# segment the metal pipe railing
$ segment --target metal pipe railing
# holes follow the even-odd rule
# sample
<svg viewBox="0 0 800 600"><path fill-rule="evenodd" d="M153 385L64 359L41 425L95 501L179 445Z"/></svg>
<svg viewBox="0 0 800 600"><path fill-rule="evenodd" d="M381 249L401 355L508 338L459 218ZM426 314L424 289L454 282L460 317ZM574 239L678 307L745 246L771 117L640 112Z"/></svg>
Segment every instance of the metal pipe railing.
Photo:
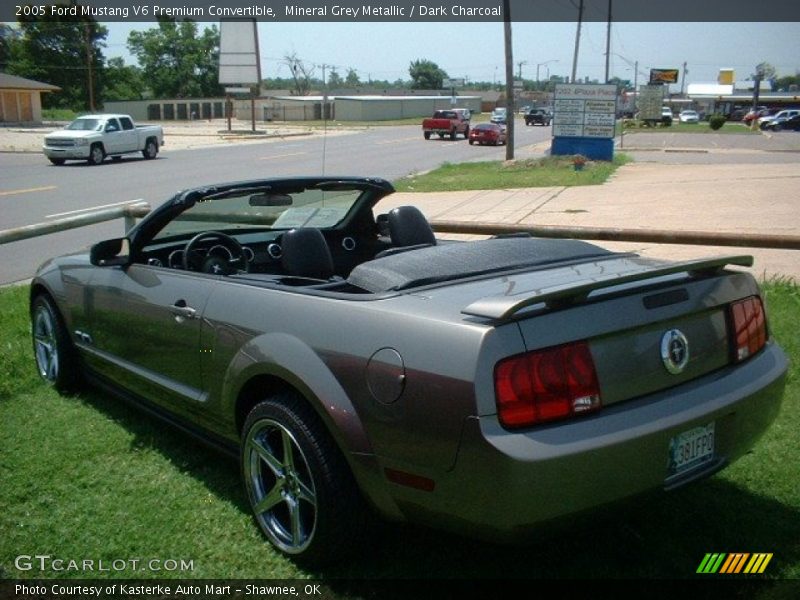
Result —
<svg viewBox="0 0 800 600"><path fill-rule="evenodd" d="M430 222L434 231L442 233L488 235L527 233L537 237L611 241L620 242L641 242L667 244L768 248L800 250L800 236L745 233L732 233L697 231L680 231L649 229L553 226L527 225L490 222L488 223L457 221L435 220Z"/></svg>
<svg viewBox="0 0 800 600"><path fill-rule="evenodd" d="M125 220L125 233L135 224L135 219L143 217L149 213L151 209L149 204L144 201L135 201L130 203L119 206L94 210L90 209L75 215L45 222L28 225L0 231L0 245L35 237L121 218Z"/></svg>

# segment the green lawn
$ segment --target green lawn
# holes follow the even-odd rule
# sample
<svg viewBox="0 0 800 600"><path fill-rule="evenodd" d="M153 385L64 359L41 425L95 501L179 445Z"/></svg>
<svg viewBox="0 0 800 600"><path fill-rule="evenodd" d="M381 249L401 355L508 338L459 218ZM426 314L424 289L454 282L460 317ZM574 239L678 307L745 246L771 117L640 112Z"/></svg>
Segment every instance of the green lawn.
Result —
<svg viewBox="0 0 800 600"><path fill-rule="evenodd" d="M580 577L691 578L706 552L774 552L766 577L800 578L800 468L797 433L800 429L800 287L783 281L765 285L773 334L793 359L781 416L751 453L717 476L675 492L641 499L628 508L613 510L524 546L498 546L412 526L387 526L375 548L365 548L357 560L321 572L304 570L273 552L252 521L235 463L136 409L95 390L72 397L61 396L38 381L31 356L26 310L27 288L0 289L0 364L3 368L0 397L0 577L81 577L80 571L17 571L13 560L21 554L42 554L73 559L192 561L194 569L186 572L123 570L95 575L108 577L277 578L435 578Z"/></svg>
<svg viewBox="0 0 800 600"><path fill-rule="evenodd" d="M520 188L525 187L552 187L602 184L620 166L631 160L625 154L616 153L613 161L589 161L580 172L575 170L572 156L545 157L538 159L519 160L508 163L501 161L469 162L456 164L446 163L442 166L426 173L404 177L394 182L395 189L402 192L422 192Z"/></svg>

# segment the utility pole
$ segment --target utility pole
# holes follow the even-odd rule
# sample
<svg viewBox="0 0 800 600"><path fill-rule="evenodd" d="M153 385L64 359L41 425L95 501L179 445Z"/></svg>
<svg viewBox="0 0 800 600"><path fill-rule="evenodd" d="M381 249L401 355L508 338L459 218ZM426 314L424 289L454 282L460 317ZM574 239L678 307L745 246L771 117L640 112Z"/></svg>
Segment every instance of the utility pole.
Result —
<svg viewBox="0 0 800 600"><path fill-rule="evenodd" d="M513 160L514 156L514 88L513 67L512 36L510 6L510 0L503 0L504 22L505 58L506 76L506 97L507 123L506 160Z"/></svg>
<svg viewBox="0 0 800 600"><path fill-rule="evenodd" d="M581 29L584 6L584 0L579 0L579 7L577 27L575 42L575 45L571 78L571 83L575 83L577 70L577 65L579 50Z"/></svg>
<svg viewBox="0 0 800 600"><path fill-rule="evenodd" d="M685 77L688 72L687 69L687 62L684 62L683 65L681 80L680 93L682 97L684 95L685 83Z"/></svg>
<svg viewBox="0 0 800 600"><path fill-rule="evenodd" d="M89 109L91 112L95 112L95 107L93 83L93 57L91 41L90 24L88 21L84 23L85 45L87 68L87 81L89 101Z"/></svg>
<svg viewBox="0 0 800 600"><path fill-rule="evenodd" d="M608 83L609 79L610 52L611 36L612 12L612 0L608 0L608 10L607 33L606 45L605 62L605 83Z"/></svg>
<svg viewBox="0 0 800 600"><path fill-rule="evenodd" d="M528 61L521 61L517 63L518 67L518 79L522 80L522 66L528 63L526 62Z"/></svg>

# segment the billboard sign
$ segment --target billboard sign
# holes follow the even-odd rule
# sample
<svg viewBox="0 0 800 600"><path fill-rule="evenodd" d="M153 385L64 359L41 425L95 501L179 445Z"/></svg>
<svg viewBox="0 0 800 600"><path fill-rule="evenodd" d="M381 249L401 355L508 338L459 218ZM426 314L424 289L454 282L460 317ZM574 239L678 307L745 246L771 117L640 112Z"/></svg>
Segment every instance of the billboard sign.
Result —
<svg viewBox="0 0 800 600"><path fill-rule="evenodd" d="M649 84L665 84L678 83L679 69L650 69L650 75Z"/></svg>
<svg viewBox="0 0 800 600"><path fill-rule="evenodd" d="M261 79L257 24L255 19L248 19L234 20L222 19L220 23L219 83L237 85L260 85Z"/></svg>

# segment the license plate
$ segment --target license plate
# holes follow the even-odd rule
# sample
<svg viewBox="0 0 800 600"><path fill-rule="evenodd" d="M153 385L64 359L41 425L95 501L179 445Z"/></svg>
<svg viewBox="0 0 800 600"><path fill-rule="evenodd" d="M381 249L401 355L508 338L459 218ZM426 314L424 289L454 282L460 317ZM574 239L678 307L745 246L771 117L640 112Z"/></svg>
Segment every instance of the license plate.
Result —
<svg viewBox="0 0 800 600"><path fill-rule="evenodd" d="M669 446L668 477L685 473L711 460L714 455L715 439L715 423L713 422L707 425L689 430L681 433L671 439Z"/></svg>

